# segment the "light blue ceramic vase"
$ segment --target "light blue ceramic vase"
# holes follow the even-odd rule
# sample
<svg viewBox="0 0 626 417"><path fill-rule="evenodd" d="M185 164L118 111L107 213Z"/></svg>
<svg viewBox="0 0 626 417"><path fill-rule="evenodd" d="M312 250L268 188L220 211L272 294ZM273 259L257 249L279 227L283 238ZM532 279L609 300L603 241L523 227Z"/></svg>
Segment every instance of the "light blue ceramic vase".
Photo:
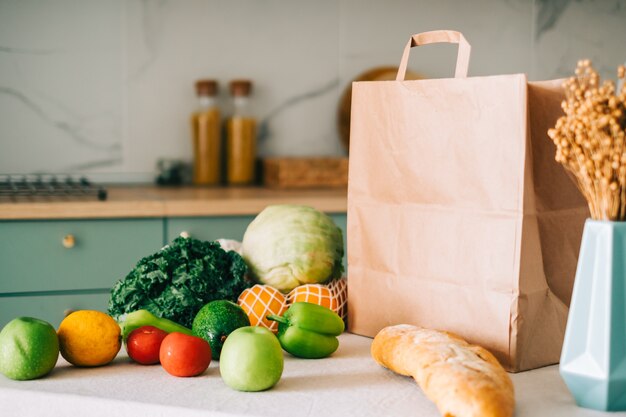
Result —
<svg viewBox="0 0 626 417"><path fill-rule="evenodd" d="M560 373L579 406L598 410L609 411L626 410L626 222L616 222L587 220L585 224L560 364Z"/></svg>

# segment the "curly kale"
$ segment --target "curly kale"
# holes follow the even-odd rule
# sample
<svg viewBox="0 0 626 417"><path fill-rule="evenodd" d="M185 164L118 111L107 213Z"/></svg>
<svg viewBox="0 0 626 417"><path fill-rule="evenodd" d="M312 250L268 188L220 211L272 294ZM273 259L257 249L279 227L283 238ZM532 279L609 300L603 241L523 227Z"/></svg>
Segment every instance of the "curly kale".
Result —
<svg viewBox="0 0 626 417"><path fill-rule="evenodd" d="M190 328L197 312L207 303L214 300L223 299L236 302L240 293L253 284L244 279L247 269L247 265L239 254L233 251L225 252L217 242L207 242L189 238L178 237L170 244L154 254L141 259L135 267L127 276L116 283L112 290L108 311L111 316L115 317L141 309L146 309L157 316L166 318Z"/></svg>

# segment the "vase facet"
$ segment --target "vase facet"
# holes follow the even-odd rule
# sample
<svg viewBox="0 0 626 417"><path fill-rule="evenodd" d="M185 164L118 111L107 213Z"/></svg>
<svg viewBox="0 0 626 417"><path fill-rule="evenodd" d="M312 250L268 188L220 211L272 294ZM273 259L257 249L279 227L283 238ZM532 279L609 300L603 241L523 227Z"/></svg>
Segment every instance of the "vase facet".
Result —
<svg viewBox="0 0 626 417"><path fill-rule="evenodd" d="M606 411L626 410L626 222L616 222L587 220L584 230L561 358L560 363L560 373L579 406Z"/></svg>

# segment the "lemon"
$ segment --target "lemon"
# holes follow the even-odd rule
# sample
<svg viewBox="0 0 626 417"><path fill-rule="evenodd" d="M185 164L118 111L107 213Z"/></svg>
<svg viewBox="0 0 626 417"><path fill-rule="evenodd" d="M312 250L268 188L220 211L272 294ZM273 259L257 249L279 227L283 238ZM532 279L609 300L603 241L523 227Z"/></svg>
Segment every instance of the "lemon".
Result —
<svg viewBox="0 0 626 417"><path fill-rule="evenodd" d="M120 350L121 345L120 328L113 318L102 312L91 310L82 310L70 313L61 323L57 332L59 339L60 353L67 361L74 365L87 367L104 365L112 361Z"/></svg>

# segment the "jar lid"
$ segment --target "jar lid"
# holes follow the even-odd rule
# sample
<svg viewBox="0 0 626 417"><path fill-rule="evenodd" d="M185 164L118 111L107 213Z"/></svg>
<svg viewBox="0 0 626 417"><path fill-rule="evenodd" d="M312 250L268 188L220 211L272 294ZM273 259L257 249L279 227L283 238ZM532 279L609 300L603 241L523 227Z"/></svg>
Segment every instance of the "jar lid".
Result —
<svg viewBox="0 0 626 417"><path fill-rule="evenodd" d="M251 94L252 88L252 81L244 79L239 79L230 81L230 91L233 96L247 96Z"/></svg>
<svg viewBox="0 0 626 417"><path fill-rule="evenodd" d="M216 80L208 79L198 80L195 85L197 94L199 96L216 96L218 89L218 84Z"/></svg>

